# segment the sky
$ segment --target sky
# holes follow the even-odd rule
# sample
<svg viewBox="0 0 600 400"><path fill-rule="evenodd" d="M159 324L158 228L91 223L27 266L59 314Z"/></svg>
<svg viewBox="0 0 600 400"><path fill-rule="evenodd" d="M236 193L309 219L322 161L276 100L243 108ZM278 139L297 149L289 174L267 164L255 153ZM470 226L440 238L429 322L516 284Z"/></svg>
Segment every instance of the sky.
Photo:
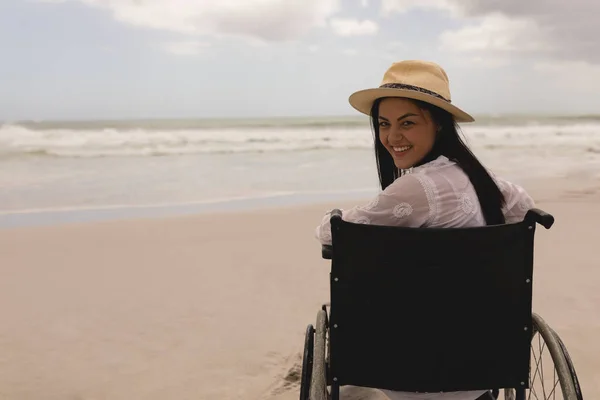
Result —
<svg viewBox="0 0 600 400"><path fill-rule="evenodd" d="M599 0L165 0L0 0L0 120L130 119L151 118L236 118L286 116L319 116L358 115L346 101L353 91L379 86L385 70L396 60L421 59L439 63L449 75L453 103L471 114L600 114L600 4Z"/></svg>

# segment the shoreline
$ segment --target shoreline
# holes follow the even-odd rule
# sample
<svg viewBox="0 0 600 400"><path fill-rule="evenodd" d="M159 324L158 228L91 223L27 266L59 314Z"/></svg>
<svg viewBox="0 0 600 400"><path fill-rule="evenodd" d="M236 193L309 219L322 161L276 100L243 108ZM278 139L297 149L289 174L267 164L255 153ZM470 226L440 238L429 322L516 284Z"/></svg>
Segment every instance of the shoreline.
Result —
<svg viewBox="0 0 600 400"><path fill-rule="evenodd" d="M91 206L72 206L19 210L0 210L0 231L10 229L41 226L58 226L74 224L82 224L109 221L128 220L159 219L172 217L199 216L217 213L240 213L274 209L321 205L339 202L354 205L366 202L377 193L378 188L349 190L292 192L288 191L273 192L255 195L170 203L146 204L114 204ZM557 199L576 200L600 193L600 179L577 179L562 177L555 178L527 178L517 181L537 202Z"/></svg>
<svg viewBox="0 0 600 400"><path fill-rule="evenodd" d="M179 203L132 205L111 205L92 207L61 207L45 209L28 210L0 211L0 230L25 227L48 226L122 220L177 217L200 215L214 213L249 212L275 208L285 208L314 205L339 201L361 201L376 193L376 190L364 189L360 189L352 191L318 192L283 192L254 196Z"/></svg>

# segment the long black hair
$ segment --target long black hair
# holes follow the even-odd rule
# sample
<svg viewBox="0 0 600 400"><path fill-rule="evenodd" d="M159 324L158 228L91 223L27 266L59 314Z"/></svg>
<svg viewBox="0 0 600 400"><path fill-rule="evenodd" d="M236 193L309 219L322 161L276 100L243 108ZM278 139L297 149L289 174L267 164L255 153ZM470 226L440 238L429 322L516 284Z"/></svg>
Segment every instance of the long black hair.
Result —
<svg viewBox="0 0 600 400"><path fill-rule="evenodd" d="M460 128L450 113L438 107L422 101L413 100L419 108L429 111L434 123L440 128L431 151L416 165L422 165L437 158L442 155L455 162L465 173L474 187L487 225L504 224L505 220L502 209L505 203L504 196L486 169L479 161L459 136ZM392 157L382 143L379 136L379 107L382 97L374 102L371 111L371 121L374 137L374 147L380 184L383 190L399 177L400 172L395 165Z"/></svg>

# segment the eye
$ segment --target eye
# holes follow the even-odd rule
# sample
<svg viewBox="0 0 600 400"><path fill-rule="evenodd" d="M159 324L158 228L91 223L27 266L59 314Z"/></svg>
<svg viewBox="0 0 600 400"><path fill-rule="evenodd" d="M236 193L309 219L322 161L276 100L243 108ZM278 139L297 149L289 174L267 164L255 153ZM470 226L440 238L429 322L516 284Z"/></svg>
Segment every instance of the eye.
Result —
<svg viewBox="0 0 600 400"><path fill-rule="evenodd" d="M380 121L379 123L379 127L389 127L389 123L386 121Z"/></svg>
<svg viewBox="0 0 600 400"><path fill-rule="evenodd" d="M414 123L414 122L407 120L408 121L404 121L402 124L402 126L407 127L415 124Z"/></svg>

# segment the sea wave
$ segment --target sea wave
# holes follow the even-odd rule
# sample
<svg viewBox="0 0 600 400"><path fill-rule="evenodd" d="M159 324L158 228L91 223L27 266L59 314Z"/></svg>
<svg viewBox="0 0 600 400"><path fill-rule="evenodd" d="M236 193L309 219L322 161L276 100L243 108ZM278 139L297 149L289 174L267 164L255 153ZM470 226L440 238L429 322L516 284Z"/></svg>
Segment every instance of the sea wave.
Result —
<svg viewBox="0 0 600 400"><path fill-rule="evenodd" d="M0 157L4 158L25 156L40 157L106 157L182 155L314 151L320 150L343 149L351 150L372 148L372 135L369 127L341 127L337 126L268 128L219 128L158 130L154 129L117 129L113 128L87 129L58 128L52 129L37 129L27 126L12 124L0 125ZM579 122L573 124L489 125L464 125L462 129L469 144L489 150L498 150L515 148L536 149L547 151L565 151L597 154L600 148L600 123Z"/></svg>
<svg viewBox="0 0 600 400"><path fill-rule="evenodd" d="M0 129L0 155L5 157L22 155L68 157L146 156L182 155L189 154L220 154L254 152L297 151L328 149L354 149L369 148L372 138L365 129L345 129L335 128L309 129L305 128L267 129L249 128L242 130L236 128L192 130L146 130L142 129L120 130L107 128L95 130L53 129L37 130L18 125L2 125Z"/></svg>

